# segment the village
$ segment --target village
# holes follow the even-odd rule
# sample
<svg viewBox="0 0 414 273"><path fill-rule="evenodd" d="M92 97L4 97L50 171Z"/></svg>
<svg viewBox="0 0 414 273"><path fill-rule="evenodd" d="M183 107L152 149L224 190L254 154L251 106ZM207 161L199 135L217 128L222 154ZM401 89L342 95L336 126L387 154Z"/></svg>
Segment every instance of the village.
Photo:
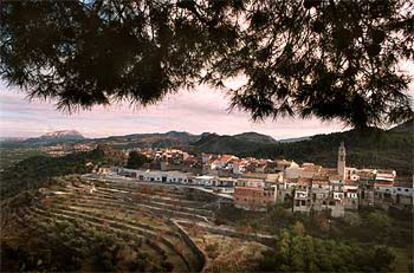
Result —
<svg viewBox="0 0 414 273"><path fill-rule="evenodd" d="M372 169L362 169L346 166L346 145L342 142L338 149L337 168L328 168L312 163L306 163L298 164L294 161L247 158L240 158L233 155L218 155L202 153L199 157L177 149L138 149L139 152L147 157L149 162L138 169L134 169L110 167L101 167L93 171L96 175L107 177L127 177L138 183L162 183L200 188L231 200L237 208L248 210L266 211L271 204L283 204L288 207L294 212L307 213L324 212L335 218L344 217L347 210L356 210L361 207L374 207L384 209L413 210L414 181L398 181L396 170Z"/></svg>

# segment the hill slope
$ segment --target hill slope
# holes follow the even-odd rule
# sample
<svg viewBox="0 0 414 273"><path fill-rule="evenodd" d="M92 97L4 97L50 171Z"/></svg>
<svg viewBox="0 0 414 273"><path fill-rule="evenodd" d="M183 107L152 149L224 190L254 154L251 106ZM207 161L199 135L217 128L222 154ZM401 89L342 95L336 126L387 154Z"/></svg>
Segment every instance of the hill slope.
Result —
<svg viewBox="0 0 414 273"><path fill-rule="evenodd" d="M86 164L89 162L96 164L106 164L115 165L123 162L123 158L119 157L103 146L98 146L96 149L88 152L73 153L62 157L51 157L42 155L38 156L34 156L23 160L6 169L0 173L0 195L1 199L7 198L26 190L33 189L47 185L52 177L77 173L82 174L90 171L90 167Z"/></svg>
<svg viewBox="0 0 414 273"><path fill-rule="evenodd" d="M396 126L389 131L393 132L406 133L410 133L413 134L414 132L414 118L410 120L401 124Z"/></svg>
<svg viewBox="0 0 414 273"><path fill-rule="evenodd" d="M241 134L232 136L224 135L221 136L216 134L203 134L203 137L198 141L192 144L193 149L200 152L219 153L234 153L234 154L250 152L255 150L259 147L263 146L278 143L274 139L269 136L263 135L256 133L245 133Z"/></svg>
<svg viewBox="0 0 414 273"><path fill-rule="evenodd" d="M156 148L179 147L186 147L195 141L199 140L200 136L191 134L184 132L171 131L166 133L154 133L134 134L122 136L113 136L105 138L96 139L88 141L89 142L111 144L112 146L125 149L126 148Z"/></svg>
<svg viewBox="0 0 414 273"><path fill-rule="evenodd" d="M291 143L279 143L275 145L268 145L265 147L260 147L252 152L240 154L269 158L282 158L291 159L300 162L312 162L330 167L336 167L337 151L340 141L344 141L347 149L347 164L358 168L369 167L396 169L399 175L412 175L412 163L414 144L413 134L394 130L386 131L379 129L371 128L363 131L357 130L351 130L347 132L313 136L308 140Z"/></svg>
<svg viewBox="0 0 414 273"><path fill-rule="evenodd" d="M47 133L39 137L25 139L19 143L14 143L26 146L34 146L53 145L59 143L69 142L80 141L85 139L78 131L74 130L63 130L59 131L55 131Z"/></svg>

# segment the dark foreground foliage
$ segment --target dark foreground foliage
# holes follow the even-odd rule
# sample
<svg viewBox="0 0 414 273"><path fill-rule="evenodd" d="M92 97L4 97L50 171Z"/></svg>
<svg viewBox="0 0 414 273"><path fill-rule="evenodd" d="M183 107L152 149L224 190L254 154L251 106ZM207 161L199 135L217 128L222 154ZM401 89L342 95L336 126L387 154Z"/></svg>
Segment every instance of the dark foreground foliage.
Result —
<svg viewBox="0 0 414 273"><path fill-rule="evenodd" d="M2 1L0 37L0 75L7 82L25 89L30 97L51 98L58 100L58 108L70 110L108 104L115 100L125 100L145 105L157 102L171 92L205 83L224 88L224 81L235 76L244 76L248 81L236 90L227 89L232 99L232 106L248 111L254 119L292 115L303 117L313 116L330 120L336 118L355 127L399 122L412 117L413 113L407 90L410 81L407 74L398 68L401 61L414 59L413 28L414 4L408 0L353 1L349 0L242 1L237 0L124 1L102 0L86 1Z"/></svg>

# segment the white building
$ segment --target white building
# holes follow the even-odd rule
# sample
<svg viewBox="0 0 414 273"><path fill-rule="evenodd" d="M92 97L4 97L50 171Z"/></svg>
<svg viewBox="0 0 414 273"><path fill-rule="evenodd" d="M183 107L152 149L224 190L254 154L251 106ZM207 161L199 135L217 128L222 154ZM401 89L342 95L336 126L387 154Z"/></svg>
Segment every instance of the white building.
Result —
<svg viewBox="0 0 414 273"><path fill-rule="evenodd" d="M191 174L178 171L163 171L141 170L127 169L123 168L118 172L120 175L124 175L129 177L136 178L138 181L149 182L174 183L187 184L192 182Z"/></svg>
<svg viewBox="0 0 414 273"><path fill-rule="evenodd" d="M196 176L194 179L194 184L197 185L209 187L211 187L215 185L217 181L217 178L214 176L202 175L204 176Z"/></svg>

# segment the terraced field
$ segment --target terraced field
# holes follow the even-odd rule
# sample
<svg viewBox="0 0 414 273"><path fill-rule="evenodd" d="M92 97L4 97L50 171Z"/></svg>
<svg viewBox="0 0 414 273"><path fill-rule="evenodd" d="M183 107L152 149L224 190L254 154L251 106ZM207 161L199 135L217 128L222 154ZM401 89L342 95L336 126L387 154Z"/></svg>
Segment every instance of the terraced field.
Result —
<svg viewBox="0 0 414 273"><path fill-rule="evenodd" d="M217 256L208 255L209 246L203 238L217 231L221 240L227 244L233 239L223 234L223 230L214 226L214 211L217 205L217 197L195 189L180 187L131 183L92 181L78 176L64 177L61 182L47 189L41 189L18 206L6 202L2 206L2 243L14 251L14 255L25 255L31 257L17 267L43 269L53 270L108 271L140 271L197 272L207 268L212 268L211 263ZM65 263L73 266L61 268L57 258L64 259ZM195 226L200 226L202 233L193 233ZM37 250L44 249L45 253Z"/></svg>

